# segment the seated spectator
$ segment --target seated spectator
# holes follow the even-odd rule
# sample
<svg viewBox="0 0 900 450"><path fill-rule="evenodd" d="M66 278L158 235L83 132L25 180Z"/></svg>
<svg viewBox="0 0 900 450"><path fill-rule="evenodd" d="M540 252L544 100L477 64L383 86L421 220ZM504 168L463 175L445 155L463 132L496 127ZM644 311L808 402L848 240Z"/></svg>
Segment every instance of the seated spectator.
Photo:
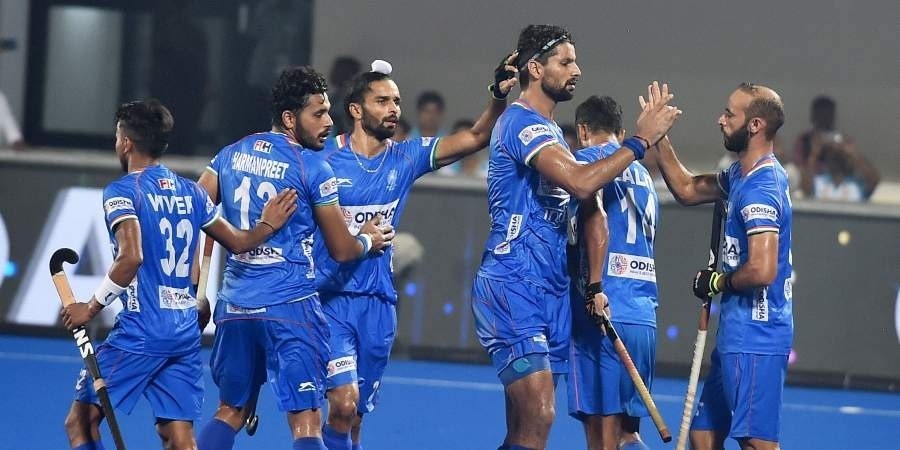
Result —
<svg viewBox="0 0 900 450"><path fill-rule="evenodd" d="M425 91L418 97L416 105L417 116L416 118L417 124L410 134L410 138L429 137L440 137L446 135L446 130L442 129L445 109L445 102L441 94L435 91Z"/></svg>
<svg viewBox="0 0 900 450"><path fill-rule="evenodd" d="M834 135L825 135L826 142L812 148L819 151L811 152L807 168L804 172L804 189L812 193L811 197L818 200L834 201L863 202L868 200L880 181L880 176L877 170L853 145L843 141L838 133ZM814 172L815 167L821 167L820 171Z"/></svg>

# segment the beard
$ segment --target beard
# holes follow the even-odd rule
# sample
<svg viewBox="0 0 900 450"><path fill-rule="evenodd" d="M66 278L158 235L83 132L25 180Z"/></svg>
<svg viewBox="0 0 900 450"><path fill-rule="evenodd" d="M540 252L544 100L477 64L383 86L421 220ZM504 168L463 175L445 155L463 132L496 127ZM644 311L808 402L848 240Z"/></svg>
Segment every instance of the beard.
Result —
<svg viewBox="0 0 900 450"><path fill-rule="evenodd" d="M549 85L542 80L541 85L542 90L546 95L557 103L571 100L574 96L574 92L570 92L567 88L567 83L565 83L561 86L558 87Z"/></svg>
<svg viewBox="0 0 900 450"><path fill-rule="evenodd" d="M728 151L738 153L745 150L749 143L750 133L746 122L739 130L734 132L731 136L724 135L724 146Z"/></svg>
<svg viewBox="0 0 900 450"><path fill-rule="evenodd" d="M380 141L393 137L395 133L396 128L392 129L385 126L383 120L379 120L368 114L363 109L362 125L364 130Z"/></svg>
<svg viewBox="0 0 900 450"><path fill-rule="evenodd" d="M320 142L320 135L314 135L308 133L303 130L299 130L300 132L299 134L295 134L295 140L303 147L314 151L318 151L324 149L324 143Z"/></svg>
<svg viewBox="0 0 900 450"><path fill-rule="evenodd" d="M120 165L123 172L126 173L128 172L128 163L127 158L123 155L119 157Z"/></svg>

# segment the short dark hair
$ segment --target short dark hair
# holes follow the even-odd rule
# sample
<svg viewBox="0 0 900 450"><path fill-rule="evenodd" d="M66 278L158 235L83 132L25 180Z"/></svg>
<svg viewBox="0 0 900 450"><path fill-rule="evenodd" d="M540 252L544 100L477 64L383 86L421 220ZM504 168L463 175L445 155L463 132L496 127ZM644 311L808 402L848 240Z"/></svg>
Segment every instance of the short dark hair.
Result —
<svg viewBox="0 0 900 450"><path fill-rule="evenodd" d="M343 111L346 117L352 122L353 118L349 112L349 106L353 103L361 104L366 93L370 91L370 84L377 81L387 80L391 79L389 75L379 72L370 71L361 73L352 79L350 91L344 99Z"/></svg>
<svg viewBox="0 0 900 450"><path fill-rule="evenodd" d="M740 91L750 94L753 98L745 111L747 120L757 117L764 119L767 124L765 135L768 140L772 140L783 124L785 119L784 108L783 103L779 96L770 88L763 86L745 82L738 87Z"/></svg>
<svg viewBox="0 0 900 450"><path fill-rule="evenodd" d="M473 120L466 118L462 118L464 119L459 119L455 122L451 128L454 132L458 130L470 129L476 124Z"/></svg>
<svg viewBox="0 0 900 450"><path fill-rule="evenodd" d="M122 104L118 109L115 116L117 124L128 138L133 141L137 150L154 158L159 158L167 148L174 124L174 120L172 114L162 103L155 99L149 99L142 101L134 101Z"/></svg>
<svg viewBox="0 0 900 450"><path fill-rule="evenodd" d="M575 43L571 34L566 28L554 25L537 25L533 24L525 27L520 33L517 44L518 57L517 55L516 65L519 69L519 83L523 89L528 86L529 80L528 70L524 70L525 66L530 59L534 59L544 66L550 57L556 54L556 47L563 42Z"/></svg>
<svg viewBox="0 0 900 450"><path fill-rule="evenodd" d="M281 117L284 111L296 111L308 105L310 95L324 94L328 88L325 78L309 66L294 66L284 69L272 89L272 125L282 125Z"/></svg>
<svg viewBox="0 0 900 450"><path fill-rule="evenodd" d="M435 104L440 111L444 111L445 107L445 102L443 97L438 91L429 90L421 93L417 99L416 107L417 111L421 111L426 105L431 104Z"/></svg>
<svg viewBox="0 0 900 450"><path fill-rule="evenodd" d="M811 110L832 110L836 109L836 103L831 97L822 95L815 97L812 101L811 106Z"/></svg>
<svg viewBox="0 0 900 450"><path fill-rule="evenodd" d="M622 122L622 108L614 99L608 96L602 96L592 95L576 108L576 124L585 124L591 132L603 131L608 133L617 134L623 129Z"/></svg>

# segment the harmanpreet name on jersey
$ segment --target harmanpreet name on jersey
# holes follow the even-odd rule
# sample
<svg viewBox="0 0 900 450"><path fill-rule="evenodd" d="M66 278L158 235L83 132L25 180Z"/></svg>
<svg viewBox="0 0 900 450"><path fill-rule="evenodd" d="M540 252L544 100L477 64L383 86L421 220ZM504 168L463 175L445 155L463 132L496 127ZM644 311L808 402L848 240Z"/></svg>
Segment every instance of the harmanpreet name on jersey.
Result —
<svg viewBox="0 0 900 450"><path fill-rule="evenodd" d="M263 245L239 254L230 254L226 264L224 281L219 294L221 298L237 307L249 309L263 308L305 298L315 293L314 278L313 237L317 227L314 218L314 207L322 205L329 205L338 203L336 180L330 166L313 152L304 148L285 134L274 132L264 132L248 136L222 149L211 162L208 169L217 174L222 208L225 218L236 227L248 230L258 222L265 204L285 188L294 188L298 193L297 210L278 233L273 234Z"/></svg>
<svg viewBox="0 0 900 450"><path fill-rule="evenodd" d="M243 153L236 153L232 155L231 167L233 170L240 171L263 177L278 179L284 179L286 173L290 166L288 163L280 161L264 158L249 154Z"/></svg>

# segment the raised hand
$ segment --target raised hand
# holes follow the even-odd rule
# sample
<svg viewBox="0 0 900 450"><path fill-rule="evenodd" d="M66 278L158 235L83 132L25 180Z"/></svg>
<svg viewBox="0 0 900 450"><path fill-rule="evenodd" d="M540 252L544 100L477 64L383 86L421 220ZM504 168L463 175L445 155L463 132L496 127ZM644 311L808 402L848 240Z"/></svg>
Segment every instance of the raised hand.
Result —
<svg viewBox="0 0 900 450"><path fill-rule="evenodd" d="M261 213L260 222L268 224L276 231L281 228L296 210L297 206L297 192L293 189L284 189L278 195L267 202Z"/></svg>
<svg viewBox="0 0 900 450"><path fill-rule="evenodd" d="M518 51L515 51L503 59L494 71L494 82L490 88L493 96L498 99L505 99L513 87L518 84L518 70L515 64L516 59L518 56Z"/></svg>
<svg viewBox="0 0 900 450"><path fill-rule="evenodd" d="M647 100L642 96L638 97L641 110L637 121L635 134L646 139L652 147L668 132L682 111L675 107L667 104L674 96L666 83L661 86L655 80L648 88Z"/></svg>

